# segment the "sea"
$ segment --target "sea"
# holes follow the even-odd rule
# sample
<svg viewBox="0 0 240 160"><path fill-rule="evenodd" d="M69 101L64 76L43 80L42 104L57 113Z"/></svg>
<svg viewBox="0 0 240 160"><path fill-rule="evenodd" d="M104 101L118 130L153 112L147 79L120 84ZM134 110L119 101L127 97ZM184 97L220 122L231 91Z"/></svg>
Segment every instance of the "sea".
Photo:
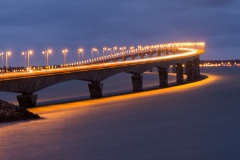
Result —
<svg viewBox="0 0 240 160"><path fill-rule="evenodd" d="M152 72L147 72L143 74L143 91L134 93L132 91L131 75L126 73L119 74L104 80L103 97L98 99L89 99L88 82L80 81L70 81L54 85L37 92L39 99L36 107L27 110L40 115L44 119L0 124L0 160L120 160L236 160L240 159L240 67L201 67L202 80L175 86L176 76L172 73L169 74L169 81L170 87L164 88L159 88L159 79L158 74L155 70ZM7 101L18 105L16 98L17 93L0 92L0 98Z"/></svg>

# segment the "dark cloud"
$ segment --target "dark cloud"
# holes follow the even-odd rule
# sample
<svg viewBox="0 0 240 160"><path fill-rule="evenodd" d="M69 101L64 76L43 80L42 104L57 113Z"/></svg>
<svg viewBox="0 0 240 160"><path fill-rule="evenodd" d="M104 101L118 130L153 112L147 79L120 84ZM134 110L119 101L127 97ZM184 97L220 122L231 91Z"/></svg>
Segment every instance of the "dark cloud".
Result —
<svg viewBox="0 0 240 160"><path fill-rule="evenodd" d="M54 54L50 63L62 63L61 49L65 48L69 48L70 52L68 56L70 62L77 58L76 53L77 48L81 46L86 49L86 57L90 57L89 51L92 46L97 47L119 45L143 45L179 41L207 41L207 52L204 58L227 58L236 57L239 50L240 31L239 33L240 24L239 19L240 14L239 10L240 4L237 0L203 0L199 1L185 0L123 0L119 1L105 0L100 1L92 0L81 0L83 1L73 0L69 1L65 0L43 0L39 1L25 0L7 0L9 1L0 2L1 6L0 15L0 50L12 50L14 54L9 62L19 64L21 50L34 49L35 54L31 61L37 64L44 64L44 59L41 54L41 50L50 47L54 49ZM225 54L228 52L234 52L234 54Z"/></svg>

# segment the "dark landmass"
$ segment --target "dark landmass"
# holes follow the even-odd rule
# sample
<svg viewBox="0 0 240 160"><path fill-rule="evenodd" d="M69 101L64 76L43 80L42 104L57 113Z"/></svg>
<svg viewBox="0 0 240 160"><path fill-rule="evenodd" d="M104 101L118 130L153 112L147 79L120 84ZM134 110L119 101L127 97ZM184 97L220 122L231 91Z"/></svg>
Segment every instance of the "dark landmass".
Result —
<svg viewBox="0 0 240 160"><path fill-rule="evenodd" d="M11 103L5 102L7 101L0 100L0 123L7 122L19 121L24 120L29 120L38 119L42 118L38 115L28 111L28 110L22 107L18 107L14 105Z"/></svg>

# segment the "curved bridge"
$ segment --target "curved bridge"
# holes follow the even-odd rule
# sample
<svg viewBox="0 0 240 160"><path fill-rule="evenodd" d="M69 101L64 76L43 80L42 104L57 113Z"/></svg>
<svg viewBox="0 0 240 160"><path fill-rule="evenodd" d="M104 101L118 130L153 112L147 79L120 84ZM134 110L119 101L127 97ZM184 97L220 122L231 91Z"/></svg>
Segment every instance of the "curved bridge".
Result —
<svg viewBox="0 0 240 160"><path fill-rule="evenodd" d="M165 44L141 47L123 52L99 57L81 63L81 65L64 67L45 70L29 72L11 72L0 75L1 80L0 83L0 91L23 93L17 97L20 106L27 107L36 106L37 95L33 93L49 86L66 81L73 80L80 80L89 81L90 97L100 97L102 96L103 80L116 74L124 72L132 74L133 91L141 91L143 78L142 74L146 71L157 67L159 74L159 81L160 87L166 87L168 84L168 68L172 66L177 75L176 78L177 83L183 83L183 71L184 67L187 75L187 81L192 81L198 79L200 75L199 60L200 55L204 53L205 49L205 43L177 43Z"/></svg>

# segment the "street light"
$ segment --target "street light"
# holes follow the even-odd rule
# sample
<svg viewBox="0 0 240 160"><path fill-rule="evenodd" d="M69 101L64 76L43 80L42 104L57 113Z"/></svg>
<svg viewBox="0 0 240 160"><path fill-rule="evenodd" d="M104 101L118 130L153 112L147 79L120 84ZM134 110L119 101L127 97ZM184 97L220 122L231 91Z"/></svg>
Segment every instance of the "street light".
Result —
<svg viewBox="0 0 240 160"><path fill-rule="evenodd" d="M26 60L27 52L22 52L23 57L24 55L25 63L25 68L27 68Z"/></svg>
<svg viewBox="0 0 240 160"><path fill-rule="evenodd" d="M114 46L113 49L113 55L118 48L117 47L117 46Z"/></svg>
<svg viewBox="0 0 240 160"><path fill-rule="evenodd" d="M121 50L119 51L125 52L123 51L127 48L125 46L123 47L118 48Z"/></svg>
<svg viewBox="0 0 240 160"><path fill-rule="evenodd" d="M30 55L34 53L32 52L34 51L30 50L26 52L22 52L22 55L25 56L25 65L27 71L27 68L30 68ZM27 62L28 62L26 65L26 58L28 58Z"/></svg>
<svg viewBox="0 0 240 160"><path fill-rule="evenodd" d="M48 55L52 53L52 50L50 49L46 51L41 51L43 52L41 53L45 55L46 63L46 70L48 67Z"/></svg>
<svg viewBox="0 0 240 160"><path fill-rule="evenodd" d="M78 63L80 66L80 54L82 54L82 62L84 59L84 49L83 48L79 48L78 51Z"/></svg>
<svg viewBox="0 0 240 160"><path fill-rule="evenodd" d="M68 51L69 50L65 49L63 50L62 51L63 55L64 53L64 65L66 65L66 55Z"/></svg>
<svg viewBox="0 0 240 160"><path fill-rule="evenodd" d="M124 61L124 50L126 49L125 45L124 47L120 47L120 51L122 51L122 59L123 57L122 61Z"/></svg>
<svg viewBox="0 0 240 160"><path fill-rule="evenodd" d="M8 72L8 56L12 55L10 54L12 53L8 51L7 53L6 51L6 72Z"/></svg>
<svg viewBox="0 0 240 160"><path fill-rule="evenodd" d="M96 52L97 52L98 55L99 53L99 52L97 48L93 48L91 49L92 59L92 65L93 63L93 53Z"/></svg>
<svg viewBox="0 0 240 160"><path fill-rule="evenodd" d="M107 48L107 52L108 50L111 56L112 55L113 49L114 48Z"/></svg>
<svg viewBox="0 0 240 160"><path fill-rule="evenodd" d="M107 51L107 47L103 47L103 53L102 51L103 55L104 57L104 51Z"/></svg>
<svg viewBox="0 0 240 160"><path fill-rule="evenodd" d="M3 67L4 63L3 65L3 59L4 53L2 52L1 54L0 52L0 56L2 56L2 71L1 69L2 73L2 77L3 75Z"/></svg>
<svg viewBox="0 0 240 160"><path fill-rule="evenodd" d="M103 63L104 61L104 51L107 51L108 48L107 47L103 47L103 53L102 51L103 55Z"/></svg>
<svg viewBox="0 0 240 160"><path fill-rule="evenodd" d="M30 70L30 55L34 53L32 52L34 51L30 50L28 52L28 67Z"/></svg>
<svg viewBox="0 0 240 160"><path fill-rule="evenodd" d="M115 52L116 50L117 52L118 47L116 46L115 45L112 49L112 53L114 57L114 62L115 60L115 55L116 57Z"/></svg>
<svg viewBox="0 0 240 160"><path fill-rule="evenodd" d="M106 49L110 52L111 55L112 53L112 48L111 48Z"/></svg>

